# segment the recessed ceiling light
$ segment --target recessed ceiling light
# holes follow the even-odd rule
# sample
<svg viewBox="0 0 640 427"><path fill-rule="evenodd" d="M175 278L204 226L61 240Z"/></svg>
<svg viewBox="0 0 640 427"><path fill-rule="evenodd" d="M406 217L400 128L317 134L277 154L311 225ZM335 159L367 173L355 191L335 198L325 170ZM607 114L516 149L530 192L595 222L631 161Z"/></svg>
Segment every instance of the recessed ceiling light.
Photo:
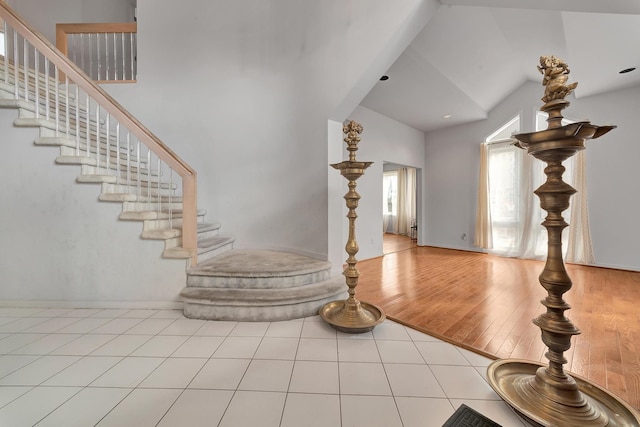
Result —
<svg viewBox="0 0 640 427"><path fill-rule="evenodd" d="M389 79L389 76L385 75L383 75L380 79L380 81L385 81Z"/></svg>
<svg viewBox="0 0 640 427"><path fill-rule="evenodd" d="M450 114L445 114L444 116L443 114L443 119L448 119L452 117L452 115Z"/></svg>
<svg viewBox="0 0 640 427"><path fill-rule="evenodd" d="M621 74L625 74L633 71L636 70L636 67L631 67L629 68L624 69L618 72Z"/></svg>

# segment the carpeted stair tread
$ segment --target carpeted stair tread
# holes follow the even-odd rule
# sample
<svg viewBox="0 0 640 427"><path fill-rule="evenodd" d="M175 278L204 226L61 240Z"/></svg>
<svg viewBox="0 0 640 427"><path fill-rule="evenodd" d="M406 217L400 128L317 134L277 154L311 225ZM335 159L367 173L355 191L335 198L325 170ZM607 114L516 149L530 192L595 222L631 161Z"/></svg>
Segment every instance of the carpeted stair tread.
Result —
<svg viewBox="0 0 640 427"><path fill-rule="evenodd" d="M269 250L234 250L228 252L188 270L188 274L193 275L228 277L270 277L300 275L322 271L331 268L331 263L296 254Z"/></svg>

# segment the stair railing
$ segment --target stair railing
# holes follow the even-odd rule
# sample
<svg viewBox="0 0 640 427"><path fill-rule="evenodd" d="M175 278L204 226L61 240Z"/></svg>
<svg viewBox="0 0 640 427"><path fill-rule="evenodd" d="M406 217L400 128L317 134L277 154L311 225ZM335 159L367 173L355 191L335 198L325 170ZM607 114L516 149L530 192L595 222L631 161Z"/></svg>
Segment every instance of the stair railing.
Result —
<svg viewBox="0 0 640 427"><path fill-rule="evenodd" d="M3 55L0 55L0 97L12 97L21 111L21 117L31 117L45 132L42 139L64 140L63 149L69 150L69 160L62 155L59 162L80 163L88 175L97 176L109 192L134 205L136 211L145 210L149 219L165 220L169 228L181 222L182 247L190 252L192 266L197 263L197 235L196 172L91 79L76 65L54 47L52 43L34 30L5 3L0 0L0 15L4 37Z"/></svg>
<svg viewBox="0 0 640 427"><path fill-rule="evenodd" d="M137 39L137 25L134 21L125 23L56 23L56 47L82 69L86 74L99 83L123 83L136 81Z"/></svg>

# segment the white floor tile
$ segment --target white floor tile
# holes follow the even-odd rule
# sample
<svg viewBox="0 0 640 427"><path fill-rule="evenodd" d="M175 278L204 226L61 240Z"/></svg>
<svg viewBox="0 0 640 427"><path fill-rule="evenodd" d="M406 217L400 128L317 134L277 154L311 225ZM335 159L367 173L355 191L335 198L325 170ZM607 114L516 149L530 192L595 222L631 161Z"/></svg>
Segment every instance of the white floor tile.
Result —
<svg viewBox="0 0 640 427"><path fill-rule="evenodd" d="M395 364L385 364L384 367L394 396L422 397L441 398L445 398L446 396L430 369L427 365Z"/></svg>
<svg viewBox="0 0 640 427"><path fill-rule="evenodd" d="M281 337L298 338L300 337L303 325L303 322L296 320L289 321L272 322L269 327L266 333L265 332L265 337Z"/></svg>
<svg viewBox="0 0 640 427"><path fill-rule="evenodd" d="M21 317L36 316L38 312L44 311L44 309L38 308L26 308L8 307L0 308L0 317Z"/></svg>
<svg viewBox="0 0 640 427"><path fill-rule="evenodd" d="M42 338L27 345L13 351L12 354L21 354L44 355L48 354L64 345L73 341L81 336L80 334L51 334L45 336Z"/></svg>
<svg viewBox="0 0 640 427"><path fill-rule="evenodd" d="M95 318L92 317L81 319L63 328L58 331L60 333L88 333L108 322L111 319L107 318Z"/></svg>
<svg viewBox="0 0 640 427"><path fill-rule="evenodd" d="M8 404L19 397L32 389L32 387L24 386L5 386L0 388L0 408L1 408Z"/></svg>
<svg viewBox="0 0 640 427"><path fill-rule="evenodd" d="M223 415L233 395L233 391L213 390L185 390L159 423L157 427L206 427L217 426Z"/></svg>
<svg viewBox="0 0 640 427"><path fill-rule="evenodd" d="M441 342L443 341L438 338L434 337L425 333L420 332L414 329L407 327L404 328L414 342Z"/></svg>
<svg viewBox="0 0 640 427"><path fill-rule="evenodd" d="M296 361L294 367L289 390L290 392L299 393L310 393L339 394L340 390L339 384L338 365L336 362L298 361Z"/></svg>
<svg viewBox="0 0 640 427"><path fill-rule="evenodd" d="M178 309L168 309L164 310L159 310L150 317L155 318L160 318L175 319L184 318L183 313L183 311Z"/></svg>
<svg viewBox="0 0 640 427"><path fill-rule="evenodd" d="M254 359L266 359L289 360L295 360L299 339L295 338L264 337L261 342L254 356Z"/></svg>
<svg viewBox="0 0 640 427"><path fill-rule="evenodd" d="M125 334L155 335L159 333L175 321L175 319L168 318L151 318L149 319L145 319L138 323L134 326L123 333Z"/></svg>
<svg viewBox="0 0 640 427"><path fill-rule="evenodd" d="M40 384L75 362L81 357L73 356L44 356L21 368L6 376L0 380L0 385L18 385L27 386Z"/></svg>
<svg viewBox="0 0 640 427"><path fill-rule="evenodd" d="M188 357L207 358L211 357L223 341L224 337L194 336L189 338L170 356L175 357Z"/></svg>
<svg viewBox="0 0 640 427"><path fill-rule="evenodd" d="M449 418L454 413L454 409L449 400L445 399L427 398L405 397L396 397L396 402L404 427L424 427L427 425L438 426L442 426Z"/></svg>
<svg viewBox="0 0 640 427"><path fill-rule="evenodd" d="M62 405L36 425L39 427L80 427L93 426L97 423L114 407L131 392L131 389L119 388L85 388Z"/></svg>
<svg viewBox="0 0 640 427"><path fill-rule="evenodd" d="M53 355L87 355L91 353L118 336L115 335L89 334L87 335L83 335L76 339L58 348L49 354Z"/></svg>
<svg viewBox="0 0 640 427"><path fill-rule="evenodd" d="M286 397L286 393L244 391L237 391L232 399L219 427L279 427Z"/></svg>
<svg viewBox="0 0 640 427"><path fill-rule="evenodd" d="M417 349L413 341L386 341L376 340L379 353L383 363L400 363L423 364L425 363L423 358Z"/></svg>
<svg viewBox="0 0 640 427"><path fill-rule="evenodd" d="M357 340L361 340L365 339L372 340L374 339L373 332L355 333L347 333L339 331L337 331L337 338L340 339Z"/></svg>
<svg viewBox="0 0 640 427"><path fill-rule="evenodd" d="M161 358L133 357L127 357L114 366L108 371L94 381L91 385L93 387L118 387L131 388L135 387L140 383L165 360Z"/></svg>
<svg viewBox="0 0 640 427"><path fill-rule="evenodd" d="M24 333L53 333L57 332L66 327L81 320L80 318L58 317L59 318L48 319L44 322L40 323L22 331Z"/></svg>
<svg viewBox="0 0 640 427"><path fill-rule="evenodd" d="M225 337L229 335L233 329L237 326L238 322L228 321L208 321L193 335L200 336L214 336Z"/></svg>
<svg viewBox="0 0 640 427"><path fill-rule="evenodd" d="M489 385L473 367L467 366L457 366L431 365L430 367L434 375L443 389L448 398L453 399L470 399L493 400L501 400Z"/></svg>
<svg viewBox="0 0 640 427"><path fill-rule="evenodd" d="M183 335L190 336L194 334L197 330L203 326L206 322L205 320L193 319L178 319L159 332L160 335Z"/></svg>
<svg viewBox="0 0 640 427"><path fill-rule="evenodd" d="M326 361L338 361L337 344L337 339L306 338L301 338L299 344L296 359L299 360Z"/></svg>
<svg viewBox="0 0 640 427"><path fill-rule="evenodd" d="M340 410L340 399L338 395L307 394L289 393L286 400L282 421L279 427L337 427L341 425Z"/></svg>
<svg viewBox="0 0 640 427"><path fill-rule="evenodd" d="M303 319L303 320L305 323L310 322L321 322L325 323L325 321L318 315L313 315L315 316L310 316Z"/></svg>
<svg viewBox="0 0 640 427"><path fill-rule="evenodd" d="M31 355L6 355L1 357L0 358L0 378L1 378L31 363L35 360L39 358L39 356Z"/></svg>
<svg viewBox="0 0 640 427"><path fill-rule="evenodd" d="M239 390L262 391L272 391L276 392L281 391L285 392L288 390L294 363L293 361L275 360L258 360L254 359L250 364L238 388Z"/></svg>
<svg viewBox="0 0 640 427"><path fill-rule="evenodd" d="M207 359L185 358L168 358L144 380L138 387L143 388L186 388L195 376L206 363Z"/></svg>
<svg viewBox="0 0 640 427"><path fill-rule="evenodd" d="M37 312L30 316L33 317L47 317L51 318L65 315L72 311L74 309L68 308L47 308L49 309L44 309ZM76 317L80 317L82 316L78 316Z"/></svg>
<svg viewBox="0 0 640 427"><path fill-rule="evenodd" d="M91 317L110 318L114 318L119 317L130 311L126 309L105 309L88 316Z"/></svg>
<svg viewBox="0 0 640 427"><path fill-rule="evenodd" d="M471 366L480 367L488 367L494 360L468 350L464 349L458 347L457 350L465 357Z"/></svg>
<svg viewBox="0 0 640 427"><path fill-rule="evenodd" d="M92 333L101 334L121 334L130 329L142 321L141 319L129 318L115 318L106 323L92 331Z"/></svg>
<svg viewBox="0 0 640 427"><path fill-rule="evenodd" d="M335 329L334 329L324 321L304 321L302 330L301 337L306 338L331 338L335 339L337 335Z"/></svg>
<svg viewBox="0 0 640 427"><path fill-rule="evenodd" d="M81 388L71 387L37 387L24 394L0 410L0 425L9 427L31 427L61 404L70 398L81 390Z"/></svg>
<svg viewBox="0 0 640 427"><path fill-rule="evenodd" d="M457 409L461 404L465 404L473 409L504 427L523 427L528 425L525 421L513 412L513 411L507 404L502 401L474 400L463 400L451 399L451 404Z"/></svg>
<svg viewBox="0 0 640 427"><path fill-rule="evenodd" d="M119 335L108 342L91 353L92 355L111 356L127 356L137 349L153 337L149 335Z"/></svg>
<svg viewBox="0 0 640 427"><path fill-rule="evenodd" d="M168 357L180 347L188 338L184 336L154 336L133 352L130 356L159 357Z"/></svg>
<svg viewBox="0 0 640 427"><path fill-rule="evenodd" d="M392 427L402 427L402 423L393 398L384 396L349 396L341 395L342 421L342 426Z"/></svg>
<svg viewBox="0 0 640 427"><path fill-rule="evenodd" d="M0 325L0 333L14 333L21 332L42 323L46 322L49 318L39 318L31 317L29 318L19 318L13 321Z"/></svg>
<svg viewBox="0 0 640 427"><path fill-rule="evenodd" d="M82 318L87 317L100 312L104 310L105 309L97 308L78 308L69 311L59 316L62 317L71 317Z"/></svg>
<svg viewBox="0 0 640 427"><path fill-rule="evenodd" d="M7 354L38 340L47 336L46 334L17 334L7 337L0 341L0 354Z"/></svg>
<svg viewBox="0 0 640 427"><path fill-rule="evenodd" d="M339 362L340 390L341 394L370 395L382 395L391 396L391 391L382 363L349 363Z"/></svg>
<svg viewBox="0 0 640 427"><path fill-rule="evenodd" d="M371 340L338 340L338 360L341 362L379 362L381 361L375 341Z"/></svg>
<svg viewBox="0 0 640 427"><path fill-rule="evenodd" d="M215 352L212 357L217 358L252 358L256 351L261 341L261 337L230 337L232 336L226 338L220 346Z"/></svg>
<svg viewBox="0 0 640 427"><path fill-rule="evenodd" d="M234 329L230 332L229 336L240 337L263 337L265 334L270 324L269 322L239 322Z"/></svg>
<svg viewBox="0 0 640 427"><path fill-rule="evenodd" d="M148 309L133 309L135 310L130 310L118 317L128 318L132 318L145 319L150 317L158 312L158 310Z"/></svg>
<svg viewBox="0 0 640 427"><path fill-rule="evenodd" d="M419 351L422 355L427 364L434 365L451 365L470 366L469 361L460 353L456 347L451 344L442 342L417 342L415 344Z"/></svg>
<svg viewBox="0 0 640 427"><path fill-rule="evenodd" d="M46 386L86 386L122 360L122 357L112 357L93 356L83 358L61 371L43 383Z"/></svg>
<svg viewBox="0 0 640 427"><path fill-rule="evenodd" d="M410 341L411 339L405 327L397 323L387 320L381 324L377 326L373 329L373 335L376 340L393 340Z"/></svg>
<svg viewBox="0 0 640 427"><path fill-rule="evenodd" d="M245 373L250 362L250 359L210 359L204 366L189 385L189 388L203 389L236 390Z"/></svg>
<svg viewBox="0 0 640 427"><path fill-rule="evenodd" d="M165 413L180 395L181 390L171 389L135 389L97 424L98 427L153 427L158 423Z"/></svg>

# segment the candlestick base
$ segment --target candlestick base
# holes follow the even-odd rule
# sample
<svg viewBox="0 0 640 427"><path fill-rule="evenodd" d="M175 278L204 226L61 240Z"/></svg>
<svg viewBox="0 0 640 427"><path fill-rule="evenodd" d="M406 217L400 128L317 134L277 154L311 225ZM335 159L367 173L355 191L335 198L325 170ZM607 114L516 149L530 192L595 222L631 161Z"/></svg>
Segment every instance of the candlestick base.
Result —
<svg viewBox="0 0 640 427"><path fill-rule="evenodd" d="M539 426L632 427L640 427L640 414L629 405L603 388L582 377L571 375L577 386L577 391L570 388L554 387L546 387L537 380L536 375L539 369L546 369L546 365L535 362L515 359L506 359L493 362L489 367L487 373L489 383L501 398L524 417ZM574 398L579 395L579 402Z"/></svg>
<svg viewBox="0 0 640 427"><path fill-rule="evenodd" d="M334 301L327 304L320 309L319 314L323 320L330 324L335 329L342 332L354 334L368 332L374 329L375 326L383 322L386 317L383 311L375 305L353 299Z"/></svg>

